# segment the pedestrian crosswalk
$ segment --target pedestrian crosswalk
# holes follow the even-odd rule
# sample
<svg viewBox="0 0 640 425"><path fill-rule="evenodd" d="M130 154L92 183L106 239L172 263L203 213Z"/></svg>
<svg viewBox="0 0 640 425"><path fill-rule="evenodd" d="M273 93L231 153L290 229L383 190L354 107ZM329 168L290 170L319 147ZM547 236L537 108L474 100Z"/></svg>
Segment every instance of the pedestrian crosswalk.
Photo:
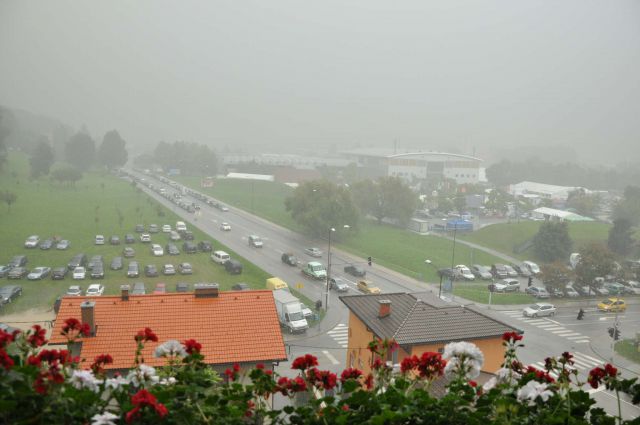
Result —
<svg viewBox="0 0 640 425"><path fill-rule="evenodd" d="M575 370L582 371L586 374L592 369L597 366L602 366L603 361L599 359L580 352L573 352L573 357L572 359L574 363L573 366L568 366L569 369ZM539 370L545 371L545 364L542 360L536 363L529 365ZM558 378L557 374L553 372L548 374L550 374L554 379Z"/></svg>
<svg viewBox="0 0 640 425"><path fill-rule="evenodd" d="M509 310L500 312L514 319L519 320L530 325L535 326L556 335L567 339L577 344L585 344L590 342L590 337L579 333L567 328L558 322L548 318L534 318L524 317L521 310Z"/></svg>
<svg viewBox="0 0 640 425"><path fill-rule="evenodd" d="M346 348L348 345L348 325L341 323L337 325L332 329L326 333L333 338L342 348Z"/></svg>

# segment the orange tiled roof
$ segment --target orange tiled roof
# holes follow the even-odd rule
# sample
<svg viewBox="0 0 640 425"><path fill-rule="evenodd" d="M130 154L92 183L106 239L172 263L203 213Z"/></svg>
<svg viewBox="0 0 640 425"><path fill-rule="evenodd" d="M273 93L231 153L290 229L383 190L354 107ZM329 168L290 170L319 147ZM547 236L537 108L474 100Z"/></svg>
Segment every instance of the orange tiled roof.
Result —
<svg viewBox="0 0 640 425"><path fill-rule="evenodd" d="M99 354L108 353L114 358L114 363L107 367L113 369L132 368L136 347L134 336L139 330L149 326L159 338L159 343L147 343L143 352L145 363L156 366L165 364L165 359L153 357L153 351L157 345L172 339L180 341L193 338L202 344L202 353L207 364L222 364L248 362L265 362L287 359L272 292L267 290L254 291L242 291L220 292L217 298L195 298L194 293L173 293L153 295L130 296L129 301L122 301L120 296L84 297L67 297L63 298L52 333L50 344L63 344L67 341L60 335L65 319L74 317L81 321L80 304L87 299L95 302L95 312L96 336L82 339L81 359L85 359L82 364L86 366Z"/></svg>

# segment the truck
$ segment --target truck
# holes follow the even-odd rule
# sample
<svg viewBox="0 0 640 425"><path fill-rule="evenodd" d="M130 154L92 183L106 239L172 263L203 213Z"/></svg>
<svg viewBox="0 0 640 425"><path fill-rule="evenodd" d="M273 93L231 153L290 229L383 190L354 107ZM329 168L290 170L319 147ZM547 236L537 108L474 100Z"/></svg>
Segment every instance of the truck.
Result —
<svg viewBox="0 0 640 425"><path fill-rule="evenodd" d="M289 289L288 284L284 281L281 279L277 277L273 277L266 279L266 289L277 291L275 290L281 290L288 291Z"/></svg>
<svg viewBox="0 0 640 425"><path fill-rule="evenodd" d="M302 269L302 273L305 275L318 280L326 279L326 271L324 266L319 262L308 262L304 268Z"/></svg>
<svg viewBox="0 0 640 425"><path fill-rule="evenodd" d="M273 293L275 303L278 316L281 326L287 328L290 333L299 332L305 332L309 327L308 323L304 316L300 300L285 290L275 290Z"/></svg>

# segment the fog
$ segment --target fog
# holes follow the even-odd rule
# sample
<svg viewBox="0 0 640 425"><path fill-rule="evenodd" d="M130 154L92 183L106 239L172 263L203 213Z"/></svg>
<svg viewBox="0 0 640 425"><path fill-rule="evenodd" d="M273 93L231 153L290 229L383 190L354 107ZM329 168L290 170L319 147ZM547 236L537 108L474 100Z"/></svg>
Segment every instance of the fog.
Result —
<svg viewBox="0 0 640 425"><path fill-rule="evenodd" d="M131 144L150 146L161 140L183 140L207 143L219 149L254 149L263 151L310 150L326 151L357 146L393 146L452 150L491 158L557 147L583 161L611 163L640 156L640 2L634 1L383 1L374 0L305 2L295 1L96 1L0 1L0 104L51 116L78 128L84 124L94 136L116 127Z"/></svg>

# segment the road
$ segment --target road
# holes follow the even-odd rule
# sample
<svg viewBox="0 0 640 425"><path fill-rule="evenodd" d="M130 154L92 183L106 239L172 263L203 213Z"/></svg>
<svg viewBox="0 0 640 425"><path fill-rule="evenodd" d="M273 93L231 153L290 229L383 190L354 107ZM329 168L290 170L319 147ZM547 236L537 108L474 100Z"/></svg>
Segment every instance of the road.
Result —
<svg viewBox="0 0 640 425"><path fill-rule="evenodd" d="M326 292L325 283L304 277L299 268L286 265L280 259L282 252L292 252L303 262L319 260L304 254L304 248L315 246L325 251L322 261L327 262L326 241L313 240L231 206L227 212L211 207L194 198L184 196L183 200L201 205L199 214L188 213L154 191L142 186L144 191L188 222L268 272L283 279L312 300L325 300ZM526 349L520 352L523 363L540 367L546 357L559 355L565 350L575 354L576 366L579 370L581 379L586 381L586 375L591 368L609 360L611 349L606 329L612 320L588 308L585 320L580 322L575 319L576 307L561 308L555 317L540 319L522 319L521 308L500 311L488 310L486 306L478 306L488 314L524 330ZM311 353L318 357L322 367L338 372L345 368L348 315L348 311L338 298L337 293L330 291L327 314L322 322L314 326L307 335L284 335L291 359L302 354ZM424 283L377 265L367 266L364 260L332 247L332 277L343 277L351 285L348 294L358 294L354 277L341 273L345 263L358 263L367 270L367 278L373 280L385 293L398 292L431 291L433 300L437 300L438 286ZM620 316L621 324L630 331L625 335L630 337L631 329L640 329L640 305L631 305L626 314ZM599 404L611 413L617 412L617 404L612 395L605 391L592 394ZM626 377L638 376L638 367L617 357L616 364ZM248 235L257 234L264 239L264 247L259 249L248 245ZM623 401L624 416L628 418L640 415L640 409ZM174 188L153 178L153 184L174 192ZM229 223L233 229L229 232L219 230L222 221ZM284 365L277 370L284 375L293 373ZM526 279L521 279L521 289L526 288ZM133 173L148 180L151 176ZM455 297L454 302L469 302Z"/></svg>

